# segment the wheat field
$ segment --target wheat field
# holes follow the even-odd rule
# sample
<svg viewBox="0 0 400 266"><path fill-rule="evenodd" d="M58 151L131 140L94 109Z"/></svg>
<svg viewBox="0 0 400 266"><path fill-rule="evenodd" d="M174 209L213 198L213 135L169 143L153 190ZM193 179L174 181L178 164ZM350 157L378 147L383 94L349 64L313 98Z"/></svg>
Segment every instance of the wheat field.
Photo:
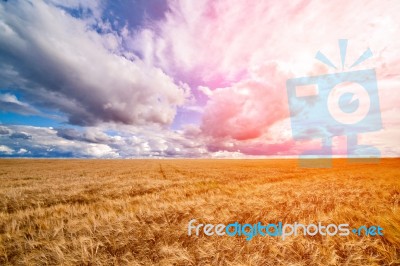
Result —
<svg viewBox="0 0 400 266"><path fill-rule="evenodd" d="M345 160L338 159L333 162L333 167L326 169L299 168L296 160L90 160L2 159L0 165L0 265L400 265L400 202L399 159L382 159L380 164L350 164ZM188 222L195 218L198 223L228 223L238 221L244 223L270 222L337 223L348 223L353 226L378 225L384 229L384 236L310 236L298 235L285 238L256 236L249 242L243 237L188 235Z"/></svg>

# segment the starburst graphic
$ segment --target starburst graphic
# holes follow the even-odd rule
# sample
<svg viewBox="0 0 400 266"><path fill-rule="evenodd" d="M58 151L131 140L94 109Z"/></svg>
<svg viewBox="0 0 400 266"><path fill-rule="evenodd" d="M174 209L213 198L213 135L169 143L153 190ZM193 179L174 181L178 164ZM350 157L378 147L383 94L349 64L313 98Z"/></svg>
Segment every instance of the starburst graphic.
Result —
<svg viewBox="0 0 400 266"><path fill-rule="evenodd" d="M338 43L339 45L341 60L341 64L342 70L344 70L347 51L348 41L347 39L340 39ZM371 57L373 56L372 52L370 48L367 48L359 57L350 67L350 69L360 64ZM331 62L331 60L320 51L318 51L315 57L316 59L320 61L326 65L335 69L339 68Z"/></svg>

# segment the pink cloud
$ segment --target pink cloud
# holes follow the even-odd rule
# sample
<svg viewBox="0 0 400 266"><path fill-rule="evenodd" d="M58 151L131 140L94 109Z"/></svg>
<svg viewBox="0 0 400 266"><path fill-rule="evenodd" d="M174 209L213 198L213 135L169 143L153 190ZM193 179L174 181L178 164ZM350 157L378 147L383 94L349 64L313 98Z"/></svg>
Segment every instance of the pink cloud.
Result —
<svg viewBox="0 0 400 266"><path fill-rule="evenodd" d="M248 79L237 83L230 87L220 88L214 90L205 108L201 127L204 133L215 138L219 138L230 137L237 140L245 140L259 137L264 131L274 123L288 116L287 101L285 94L285 75L279 72L278 66L273 62L260 68L255 71L253 79Z"/></svg>
<svg viewBox="0 0 400 266"><path fill-rule="evenodd" d="M337 40L345 38L349 39L346 65L350 65L369 46L375 55L356 69L376 68L377 73L384 126L390 124L385 130L390 131L400 127L400 119L391 117L386 111L398 107L398 97L388 90L388 85L385 81L392 80L398 87L400 48L400 23L399 19L400 5L397 1L337 1L333 2L303 1L258 2L251 5L246 1L221 1L171 1L171 12L167 14L166 19L157 24L157 35L154 42L156 61L169 73L180 73L183 77L199 79L203 85L214 90L205 108L201 128L204 134L218 139L229 138L236 140L258 139L275 123L288 117L285 82L287 78L332 73L331 70L313 58L319 49L330 58L335 64L340 65L340 58ZM280 67L279 71L271 67L269 62L274 62Z"/></svg>

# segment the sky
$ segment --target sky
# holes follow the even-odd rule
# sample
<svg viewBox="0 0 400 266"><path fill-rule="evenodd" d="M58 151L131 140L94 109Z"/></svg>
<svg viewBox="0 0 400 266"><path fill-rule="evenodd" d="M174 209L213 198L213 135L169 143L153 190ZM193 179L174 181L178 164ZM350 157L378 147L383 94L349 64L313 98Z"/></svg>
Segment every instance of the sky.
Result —
<svg viewBox="0 0 400 266"><path fill-rule="evenodd" d="M400 2L396 0L357 0L315 1L311 0L257 1L202 0L198 1L172 0L48 0L44 1L2 0L0 4L0 157L135 158L230 158L293 157L317 149L316 154L346 156L349 152L347 139L355 136L357 145L351 151L362 156L370 156L364 145L374 146L383 157L400 157L400 17ZM357 99L337 91L330 93L340 81L336 75L325 96L306 97L304 101L292 101L287 85L289 80L304 77L315 77L346 72L342 78L357 77L358 83L345 85L346 89L359 87ZM367 111L360 115L360 123L345 122L344 118L358 109ZM333 150L318 153L328 136ZM359 65L350 67L366 50L369 55ZM340 40L348 40L345 55L340 48ZM376 89L372 94L364 93L370 85ZM333 114L332 108L340 107L343 101L345 107ZM375 75L353 74L369 70ZM320 52L329 62L316 56Z"/></svg>

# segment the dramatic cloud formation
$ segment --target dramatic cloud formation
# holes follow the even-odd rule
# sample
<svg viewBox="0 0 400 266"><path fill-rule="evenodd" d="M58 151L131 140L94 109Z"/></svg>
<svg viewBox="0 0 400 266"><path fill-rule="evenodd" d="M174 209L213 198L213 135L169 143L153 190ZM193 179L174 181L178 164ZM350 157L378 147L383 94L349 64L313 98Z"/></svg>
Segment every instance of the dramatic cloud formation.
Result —
<svg viewBox="0 0 400 266"><path fill-rule="evenodd" d="M383 130L358 135L359 143L376 145L384 156L400 156L400 120L398 116L400 96L396 91L400 85L400 18L400 3L396 0L315 1L311 0L285 1L259 1L249 5L247 1L210 0L194 1L177 0L161 1L117 2L108 0L0 1L0 113L0 156L101 157L236 157L273 155L280 156L295 156L308 149L317 149L321 144L319 139L294 142L290 124L286 81L291 78L341 72L338 39L349 39L344 72L369 47L374 56L351 70L376 69ZM338 66L337 70L329 68L314 58L318 51L322 52ZM345 140L340 138L333 141L335 154L346 155ZM304 121L304 130L312 130L310 121ZM319 130L331 130L323 123L319 123Z"/></svg>
<svg viewBox="0 0 400 266"><path fill-rule="evenodd" d="M176 73L187 80L194 80L212 89L205 93L210 97L205 109L201 127L204 133L214 137L241 140L259 138L256 145L246 144L245 150L251 154L270 154L271 146L266 144L260 136L267 131L270 126L287 116L286 82L288 78L329 73L329 69L313 58L317 51L321 49L332 58L337 58L335 64L340 62L337 40L345 38L350 39L346 65L351 66L366 48L371 47L375 56L359 67L363 69L375 67L378 75L384 131L393 131L400 126L400 122L384 110L400 108L393 100L399 103L400 97L392 94L392 85L400 86L398 77L399 63L399 40L396 36L400 31L400 24L395 12L400 11L400 4L392 0L384 3L377 1L343 1L339 3L324 3L316 1L297 1L273 3L265 2L249 5L244 1L236 1L234 5L226 1L204 1L196 2L174 1L171 5L171 12L166 16L166 20L158 24L158 37L153 37L152 46L155 52L151 54L152 60L172 73ZM386 141L393 147L399 147L398 137ZM372 143L387 151L382 145L371 139ZM278 71L270 66L280 66ZM290 136L285 143L290 143ZM303 124L307 128L307 120ZM387 155L396 153L383 153Z"/></svg>
<svg viewBox="0 0 400 266"><path fill-rule="evenodd" d="M50 105L66 113L69 117L69 123L83 125L94 125L98 122L118 122L128 124L141 124L152 123L167 124L171 123L175 115L176 107L184 103L185 91L179 84L175 84L172 78L166 75L161 69L148 65L137 57L121 54L120 49L121 36L116 32L110 31L106 25L92 25L89 21L77 19L55 6L49 5L41 1L13 1L0 5L0 12L1 19L0 26L0 68L6 70L0 77L0 86L7 87L17 86L27 94L35 104L46 106ZM96 27L103 27L97 30L107 32L103 34L96 32Z"/></svg>

